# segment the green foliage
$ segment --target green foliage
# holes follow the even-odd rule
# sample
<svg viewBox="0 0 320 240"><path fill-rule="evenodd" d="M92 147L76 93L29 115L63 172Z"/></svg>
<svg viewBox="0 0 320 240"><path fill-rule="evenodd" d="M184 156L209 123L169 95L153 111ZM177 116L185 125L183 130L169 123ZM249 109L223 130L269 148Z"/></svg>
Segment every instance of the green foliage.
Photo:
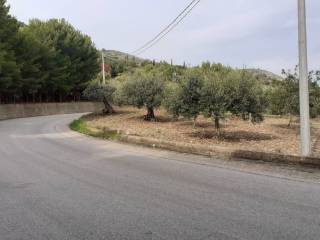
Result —
<svg viewBox="0 0 320 240"><path fill-rule="evenodd" d="M200 69L192 69L186 71L183 76L181 80L180 84L175 83L167 84L165 91L165 99L163 103L165 108L175 117L182 116L191 119L196 120L201 111L200 101L203 84L203 76L199 70Z"/></svg>
<svg viewBox="0 0 320 240"><path fill-rule="evenodd" d="M25 31L29 32L37 39L49 49L53 49L55 50L49 59L51 68L49 73L51 81L53 84L53 88L60 94L66 94L70 92L77 94L81 93L89 81L95 77L99 70L99 65L97 61L99 55L89 36L83 34L64 20L52 19L45 22L38 20L31 20Z"/></svg>
<svg viewBox="0 0 320 240"><path fill-rule="evenodd" d="M200 102L202 111L205 116L213 119L215 127L220 133L220 120L224 118L226 113L230 107L232 99L230 87L228 84L228 77L233 71L230 67L226 67L221 64L211 64L209 62L202 64L201 69L203 72L205 80L205 83L203 87L202 94Z"/></svg>
<svg viewBox="0 0 320 240"><path fill-rule="evenodd" d="M270 110L272 114L285 115L292 116L299 115L300 111L299 104L299 76L296 67L294 73L283 71L286 77L284 81L275 83L273 87L269 92L268 96L270 104ZM310 102L310 114L312 118L314 118L320 115L320 95L319 76L320 74L318 70L317 72L309 72L309 80ZM291 123L291 116L290 121Z"/></svg>
<svg viewBox="0 0 320 240"><path fill-rule="evenodd" d="M158 76L151 73L146 73L142 71L137 71L126 80L121 90L122 92L123 100L128 104L135 106L139 108L146 107L148 111L147 115L145 117L146 120L155 120L154 109L160 106L163 99L164 91L164 83L162 79Z"/></svg>
<svg viewBox="0 0 320 240"><path fill-rule="evenodd" d="M16 54L14 50L17 43L17 36L19 25L16 19L9 14L9 8L6 4L6 0L0 0L0 103L1 101L1 95L6 93L10 93L14 92L15 87L19 87L19 83L17 83L17 80L20 76L20 70L16 60Z"/></svg>
<svg viewBox="0 0 320 240"><path fill-rule="evenodd" d="M118 77L129 72L133 72L137 69L149 64L151 62L150 61L135 57L135 56L117 51L112 50L108 50L102 49L103 55L104 53L105 63L106 65L111 67L111 77L114 78Z"/></svg>
<svg viewBox="0 0 320 240"><path fill-rule="evenodd" d="M284 72L286 76L285 80L276 84L271 90L269 94L270 104L270 109L272 114L283 115L299 115L299 86L298 75L296 71L293 75L289 72Z"/></svg>
<svg viewBox="0 0 320 240"><path fill-rule="evenodd" d="M41 101L44 97L46 101L67 100L75 100L80 98L82 92L85 88L90 80L94 78L99 70L99 64L97 60L99 56L97 50L89 37L83 34L64 20L52 19L47 21L31 20L28 25L19 23L16 19L8 14L9 10L5 0L0 0L0 100L7 102L24 101L29 101L31 96L33 101Z"/></svg>
<svg viewBox="0 0 320 240"><path fill-rule="evenodd" d="M262 84L251 73L244 71L234 70L219 64L204 63L200 68L195 68L186 70L179 84L167 84L163 105L170 113L177 117L181 115L188 118L196 119L198 115L202 113L208 117L213 118L216 128L220 129L220 119L223 118L226 112L230 112L235 115L240 116L245 120L250 120L253 122L258 122L263 121L263 115L267 106L267 101L265 91Z"/></svg>
<svg viewBox="0 0 320 240"><path fill-rule="evenodd" d="M320 71L315 71L317 72L310 72L309 76L310 82L310 107L311 117L315 117L313 118L320 116L320 75Z"/></svg>
<svg viewBox="0 0 320 240"><path fill-rule="evenodd" d="M84 117L74 121L70 124L70 128L73 130L78 132L84 134L94 137L111 140L118 140L121 138L121 134L117 131L107 129L109 128L95 129L93 130L89 128L86 122L86 117Z"/></svg>
<svg viewBox="0 0 320 240"><path fill-rule="evenodd" d="M110 83L103 85L105 84L101 84L98 82L93 82L87 87L83 93L84 97L92 101L100 101L104 103L105 107L104 112L105 114L109 114L114 113L114 109L113 109L111 104L113 101L113 95L115 91L115 87L111 86Z"/></svg>
<svg viewBox="0 0 320 240"><path fill-rule="evenodd" d="M115 88L108 84L104 85L96 82L93 83L92 83L84 90L83 94L88 100L95 101L104 101L104 99L108 99L109 102L112 102L112 98L114 91L115 93Z"/></svg>
<svg viewBox="0 0 320 240"><path fill-rule="evenodd" d="M228 109L232 114L240 116L245 120L251 119L252 122L259 122L263 120L263 113L265 112L267 105L267 99L261 83L255 78L253 74L245 71L234 71L228 75L226 82L228 84L229 94L231 101L230 105Z"/></svg>
<svg viewBox="0 0 320 240"><path fill-rule="evenodd" d="M204 63L201 67L179 70L179 68L175 69L179 73L175 79L170 78L172 66L165 63L161 63L157 65L148 65L132 74L128 74L123 78L117 78L116 102L121 105L128 104L141 108L145 106L148 110L147 120L153 116L153 109L162 105L174 118L183 117L195 120L201 114L213 119L216 127L219 131L220 125L220 120L224 117L226 112L230 112L235 115L241 116L245 120L250 120L253 122L259 122L263 120L263 114L267 107L265 95L265 91L262 84L251 74L244 71L234 70L221 64Z"/></svg>
<svg viewBox="0 0 320 240"><path fill-rule="evenodd" d="M175 82L167 82L165 88L164 92L164 96L163 100L162 105L167 111L170 114L175 118L177 118L180 116L182 103L182 97L181 99L182 93L182 89L181 85Z"/></svg>
<svg viewBox="0 0 320 240"><path fill-rule="evenodd" d="M184 117L191 119L191 118L195 120L197 118L201 111L201 107L200 102L202 96L203 86L203 78L201 72L197 69L194 70L186 72L183 80L181 86L182 88L180 98L181 103L180 114Z"/></svg>
<svg viewBox="0 0 320 240"><path fill-rule="evenodd" d="M214 72L206 76L200 102L202 110L204 115L213 119L215 124L215 127L218 131L220 128L220 119L224 118L225 114L228 109L230 105L231 101L228 88L225 80L222 73Z"/></svg>
<svg viewBox="0 0 320 240"><path fill-rule="evenodd" d="M75 120L70 124L70 128L75 131L85 134L88 134L88 136L90 132L88 128L87 127L85 120L82 118Z"/></svg>

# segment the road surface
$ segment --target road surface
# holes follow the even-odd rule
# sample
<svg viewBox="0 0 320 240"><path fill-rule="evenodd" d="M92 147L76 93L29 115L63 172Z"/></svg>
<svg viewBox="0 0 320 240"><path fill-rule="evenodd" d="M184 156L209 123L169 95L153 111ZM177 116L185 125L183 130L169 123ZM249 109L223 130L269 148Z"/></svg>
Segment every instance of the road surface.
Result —
<svg viewBox="0 0 320 240"><path fill-rule="evenodd" d="M295 180L285 177L250 172L188 161L189 156L102 141L71 132L66 125L80 114L12 120L0 122L0 240L86 240L115 239L126 240L161 239L176 240L243 239L320 240L320 185L315 182Z"/></svg>

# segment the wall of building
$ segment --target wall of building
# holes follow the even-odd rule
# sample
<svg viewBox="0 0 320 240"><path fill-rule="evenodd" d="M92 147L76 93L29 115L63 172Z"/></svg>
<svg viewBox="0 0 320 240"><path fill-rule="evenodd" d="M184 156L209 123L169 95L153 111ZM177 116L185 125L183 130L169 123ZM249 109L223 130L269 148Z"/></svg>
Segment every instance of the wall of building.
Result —
<svg viewBox="0 0 320 240"><path fill-rule="evenodd" d="M104 108L102 103L85 102L74 102L72 103L53 103L31 104L4 104L0 105L0 120L31 117L52 115L63 114L79 113L92 112L100 111Z"/></svg>

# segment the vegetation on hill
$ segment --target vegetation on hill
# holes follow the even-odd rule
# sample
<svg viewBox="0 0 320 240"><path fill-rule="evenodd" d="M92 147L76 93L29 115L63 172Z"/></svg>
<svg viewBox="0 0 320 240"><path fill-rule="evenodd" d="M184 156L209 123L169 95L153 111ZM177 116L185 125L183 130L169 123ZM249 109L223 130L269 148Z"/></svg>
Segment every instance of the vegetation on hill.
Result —
<svg viewBox="0 0 320 240"><path fill-rule="evenodd" d="M150 62L149 60L140 58L133 55L118 51L114 50L107 50L103 49L102 52L103 52L106 59L113 61L134 62L138 65L140 65L144 63L145 62Z"/></svg>
<svg viewBox="0 0 320 240"><path fill-rule="evenodd" d="M252 68L253 69L246 69L246 71L250 73L259 80L260 80L266 84L270 84L274 82L275 81L281 81L285 79L283 77L269 71L260 69L256 69Z"/></svg>
<svg viewBox="0 0 320 240"><path fill-rule="evenodd" d="M114 78L124 73L129 72L133 72L134 69L144 66L150 63L151 61L145 59L139 58L135 56L118 51L112 50L103 50L105 49L101 50L104 56L105 60L105 64L110 67L110 77Z"/></svg>

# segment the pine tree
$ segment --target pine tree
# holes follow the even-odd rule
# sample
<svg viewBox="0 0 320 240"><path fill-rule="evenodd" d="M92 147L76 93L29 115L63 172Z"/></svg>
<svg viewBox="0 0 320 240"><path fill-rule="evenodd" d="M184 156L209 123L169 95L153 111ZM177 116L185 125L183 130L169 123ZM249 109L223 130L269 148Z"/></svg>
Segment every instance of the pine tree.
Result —
<svg viewBox="0 0 320 240"><path fill-rule="evenodd" d="M19 25L16 19L9 14L9 6L6 5L6 0L0 0L0 61L0 103L5 96L6 98L6 94L14 92L14 88L19 87L19 79L20 73L19 68L16 62L16 58L14 49L17 43L17 37L18 29Z"/></svg>

